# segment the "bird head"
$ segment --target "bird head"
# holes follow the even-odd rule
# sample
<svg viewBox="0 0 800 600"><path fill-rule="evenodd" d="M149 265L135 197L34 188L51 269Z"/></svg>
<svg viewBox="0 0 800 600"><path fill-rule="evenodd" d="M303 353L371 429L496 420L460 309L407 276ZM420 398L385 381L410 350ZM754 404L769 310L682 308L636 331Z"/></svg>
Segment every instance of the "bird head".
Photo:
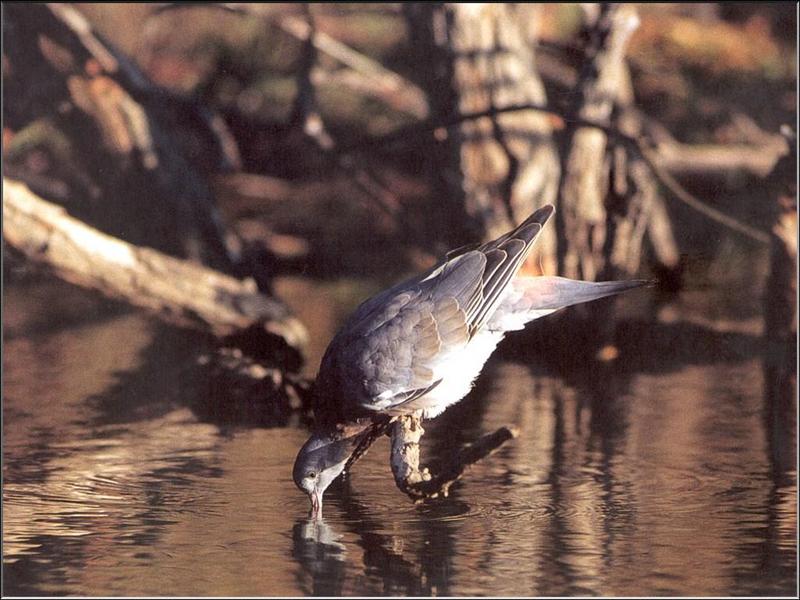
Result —
<svg viewBox="0 0 800 600"><path fill-rule="evenodd" d="M293 479L298 488L308 495L312 504L311 515L317 517L321 516L323 494L327 488L344 470L348 460L353 454L357 446L359 436L350 436L338 431L325 431L314 433L301 448L296 458L293 470Z"/></svg>

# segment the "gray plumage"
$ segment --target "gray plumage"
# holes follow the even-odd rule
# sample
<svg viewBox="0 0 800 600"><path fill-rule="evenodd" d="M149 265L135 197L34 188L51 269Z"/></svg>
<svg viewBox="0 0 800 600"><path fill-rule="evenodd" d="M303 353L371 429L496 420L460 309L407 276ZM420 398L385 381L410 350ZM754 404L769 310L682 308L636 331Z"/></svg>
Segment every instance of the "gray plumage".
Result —
<svg viewBox="0 0 800 600"><path fill-rule="evenodd" d="M485 324L503 297L503 293L523 262L542 227L552 214L553 208L548 206L537 211L519 227L498 239L472 250L451 256L428 272L394 287L365 302L354 312L331 343L322 361L316 385L317 411L340 422L376 411L394 415L416 410L412 402L434 389L441 381L441 368L454 354L464 349Z"/></svg>
<svg viewBox="0 0 800 600"><path fill-rule="evenodd" d="M581 282L558 277L516 277L543 227L555 211L549 204L535 212L519 226L492 242L451 252L445 260L427 272L384 291L360 305L331 342L322 361L315 386L315 412L318 428L297 456L294 473L295 483L311 496L314 507L321 507L322 494L327 486L394 416L415 413L426 418L434 417L466 395L482 367L506 332L522 328L527 322L573 304L593 300L639 286L645 282Z"/></svg>

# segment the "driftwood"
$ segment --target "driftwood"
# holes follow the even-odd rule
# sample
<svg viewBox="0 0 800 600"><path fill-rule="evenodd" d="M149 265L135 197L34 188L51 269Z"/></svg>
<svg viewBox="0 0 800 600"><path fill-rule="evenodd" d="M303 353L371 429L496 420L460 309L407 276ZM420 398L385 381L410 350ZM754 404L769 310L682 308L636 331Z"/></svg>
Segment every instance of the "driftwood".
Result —
<svg viewBox="0 0 800 600"><path fill-rule="evenodd" d="M419 443L424 431L419 417L407 416L396 419L391 430L391 468L398 488L415 500L419 501L425 499L448 495L450 486L462 476L468 467L491 454L506 442L519 434L515 430L503 427L492 433L484 436L472 444L466 446L444 461L436 473L432 474L428 468L420 468L420 456Z"/></svg>
<svg viewBox="0 0 800 600"><path fill-rule="evenodd" d="M252 280L242 281L194 263L171 257L152 249L133 245L99 232L67 214L65 210L36 196L22 183L3 179L3 236L7 243L33 261L46 264L65 280L146 309L168 322L197 329L222 338L243 335L252 336L251 344L266 343L269 336L281 337L290 348L301 350L308 335L303 326L279 300L260 294Z"/></svg>

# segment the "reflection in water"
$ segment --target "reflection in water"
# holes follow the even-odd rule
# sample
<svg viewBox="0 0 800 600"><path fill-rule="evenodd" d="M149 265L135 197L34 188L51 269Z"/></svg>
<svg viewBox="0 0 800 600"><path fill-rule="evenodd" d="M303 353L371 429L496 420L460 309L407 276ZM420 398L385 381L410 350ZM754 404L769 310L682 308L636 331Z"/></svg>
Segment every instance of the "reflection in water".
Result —
<svg viewBox="0 0 800 600"><path fill-rule="evenodd" d="M260 411L207 411L208 382L195 364L201 343L110 305L82 300L84 294L61 285L56 293L40 293L48 309L13 291L8 296L4 380L3 590L6 594L253 595L636 595L791 594L795 586L797 520L794 430L774 414L792 414L792 402L772 411L764 408L757 328L749 315L717 314L712 324L697 318L698 308L711 305L705 295L661 313L661 321L623 327L620 363L563 378L532 364L525 344L536 345L536 329L512 342L488 365L470 396L427 426L422 453L431 459L502 425L515 425L522 434L489 459L474 466L448 497L415 506L395 488L388 465L388 442L381 439L347 479L328 491L325 521L306 520L307 501L293 486L289 472L295 452L307 433L287 419L268 420ZM39 315L77 302L95 313L72 319L69 327L50 327ZM326 338L346 310L340 307L318 321Z"/></svg>
<svg viewBox="0 0 800 600"><path fill-rule="evenodd" d="M293 547L292 556L301 566L301 574L309 573L311 580L311 585L306 584L304 575L299 577L299 585L306 594L319 595L341 595L345 573L346 545L339 542L340 537L323 519L312 519L308 518L296 522L293 528Z"/></svg>

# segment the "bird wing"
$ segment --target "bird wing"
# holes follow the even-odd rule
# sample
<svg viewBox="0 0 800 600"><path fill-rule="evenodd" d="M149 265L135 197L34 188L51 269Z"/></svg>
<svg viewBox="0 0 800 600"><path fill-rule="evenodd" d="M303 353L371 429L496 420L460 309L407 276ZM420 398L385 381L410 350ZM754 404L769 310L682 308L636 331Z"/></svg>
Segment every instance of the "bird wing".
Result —
<svg viewBox="0 0 800 600"><path fill-rule="evenodd" d="M387 411L425 395L441 381L443 366L457 352L461 351L488 320L502 299L504 292L522 264L542 227L554 210L549 206L536 212L518 227L500 238L477 248L454 255L424 274L392 288L365 302L354 313L331 344L322 362L318 382L324 392L337 395L345 404L373 411Z"/></svg>

